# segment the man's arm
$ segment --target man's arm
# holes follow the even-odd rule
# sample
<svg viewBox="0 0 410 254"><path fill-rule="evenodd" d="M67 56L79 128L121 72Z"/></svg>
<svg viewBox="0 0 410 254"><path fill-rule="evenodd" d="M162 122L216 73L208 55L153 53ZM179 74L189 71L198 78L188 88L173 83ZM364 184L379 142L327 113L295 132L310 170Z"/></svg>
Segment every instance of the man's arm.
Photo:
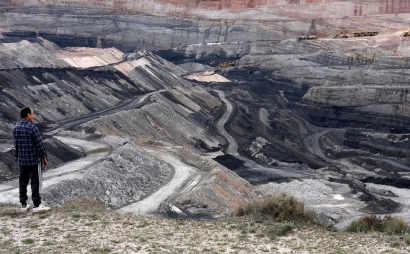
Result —
<svg viewBox="0 0 410 254"><path fill-rule="evenodd" d="M47 166L49 161L48 162L47 153L45 149L44 145L42 141L41 135L37 127L35 126L34 125L33 132L33 137L35 144L36 147L43 161L45 166Z"/></svg>
<svg viewBox="0 0 410 254"><path fill-rule="evenodd" d="M14 151L15 153L15 157L17 161L18 159L18 144L16 134L15 129L13 129L14 145L15 151Z"/></svg>
<svg viewBox="0 0 410 254"><path fill-rule="evenodd" d="M43 156L43 161L45 166L48 166L49 161L47 157L45 156Z"/></svg>

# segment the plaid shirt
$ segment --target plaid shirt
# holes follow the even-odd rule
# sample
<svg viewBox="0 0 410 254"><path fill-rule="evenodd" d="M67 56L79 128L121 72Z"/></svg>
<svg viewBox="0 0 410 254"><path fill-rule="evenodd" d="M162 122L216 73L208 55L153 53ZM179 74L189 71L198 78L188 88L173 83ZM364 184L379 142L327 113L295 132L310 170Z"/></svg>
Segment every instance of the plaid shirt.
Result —
<svg viewBox="0 0 410 254"><path fill-rule="evenodd" d="M44 156L48 157L44 147L40 133L38 129L35 125L28 121L24 119L14 127L13 130L15 153L19 165L37 165L41 160Z"/></svg>

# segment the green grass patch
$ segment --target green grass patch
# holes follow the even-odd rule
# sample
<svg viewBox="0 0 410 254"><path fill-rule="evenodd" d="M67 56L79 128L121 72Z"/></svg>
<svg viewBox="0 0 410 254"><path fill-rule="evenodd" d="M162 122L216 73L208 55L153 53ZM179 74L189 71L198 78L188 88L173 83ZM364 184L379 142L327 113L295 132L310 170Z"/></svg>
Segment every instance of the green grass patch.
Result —
<svg viewBox="0 0 410 254"><path fill-rule="evenodd" d="M103 204L98 201L95 200L90 198L78 197L74 197L68 200L65 200L65 204L61 206L55 208L55 210L63 212L71 212L92 211L101 211L106 210Z"/></svg>
<svg viewBox="0 0 410 254"><path fill-rule="evenodd" d="M27 239L23 239L22 242L22 243L27 244L33 244L34 243L34 239L30 238L25 238Z"/></svg>
<svg viewBox="0 0 410 254"><path fill-rule="evenodd" d="M90 252L95 253L110 253L111 251L111 249L103 247L104 248L94 247L90 249Z"/></svg>
<svg viewBox="0 0 410 254"><path fill-rule="evenodd" d="M0 232L4 235L9 235L10 234L10 230L8 228L4 227L3 226L0 230Z"/></svg>
<svg viewBox="0 0 410 254"><path fill-rule="evenodd" d="M38 228L40 226L36 223L32 223L34 224L30 224L29 227L29 228L34 229L34 228Z"/></svg>
<svg viewBox="0 0 410 254"><path fill-rule="evenodd" d="M15 209L7 209L0 211L0 216L3 217L7 217L16 218L22 215L22 213L18 211L14 208Z"/></svg>
<svg viewBox="0 0 410 254"><path fill-rule="evenodd" d="M143 228L149 225L150 225L148 221L145 220L143 221L138 225L135 227L139 228Z"/></svg>
<svg viewBox="0 0 410 254"><path fill-rule="evenodd" d="M292 230L295 226L293 222L281 222L281 223L275 226L274 229L274 233L279 236L285 235Z"/></svg>

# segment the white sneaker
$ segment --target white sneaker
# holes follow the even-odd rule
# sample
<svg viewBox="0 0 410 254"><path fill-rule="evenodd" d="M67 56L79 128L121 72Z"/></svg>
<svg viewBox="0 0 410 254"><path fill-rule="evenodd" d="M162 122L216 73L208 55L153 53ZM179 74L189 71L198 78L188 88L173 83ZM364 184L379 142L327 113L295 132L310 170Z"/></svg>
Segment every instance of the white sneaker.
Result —
<svg viewBox="0 0 410 254"><path fill-rule="evenodd" d="M42 204L41 203L38 207L34 207L32 212L35 213L44 212L50 210L50 207L47 207Z"/></svg>
<svg viewBox="0 0 410 254"><path fill-rule="evenodd" d="M26 212L31 208L30 205L26 204L28 205L23 206L23 204L20 209L21 212Z"/></svg>

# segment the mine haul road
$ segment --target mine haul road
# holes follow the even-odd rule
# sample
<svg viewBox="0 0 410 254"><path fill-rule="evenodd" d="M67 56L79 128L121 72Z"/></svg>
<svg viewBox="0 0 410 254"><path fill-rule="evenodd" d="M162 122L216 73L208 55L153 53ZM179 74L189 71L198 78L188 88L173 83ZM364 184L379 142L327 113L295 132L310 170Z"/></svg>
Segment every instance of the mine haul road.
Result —
<svg viewBox="0 0 410 254"><path fill-rule="evenodd" d="M251 171L256 171L263 172L267 174L276 179L302 177L307 175L302 172L292 170L288 168L272 167L265 167L249 159L239 155L237 151L238 147L236 140L226 131L224 127L233 111L233 107L231 103L225 98L225 94L219 90L214 90L226 106L226 111L220 119L216 124L217 131L227 140L228 144L226 151L226 153L231 155L244 162L244 166L246 166Z"/></svg>
<svg viewBox="0 0 410 254"><path fill-rule="evenodd" d="M333 129L321 129L314 133L304 138L303 143L306 149L311 153L316 155L322 159L333 164L338 164L344 167L347 172L352 169L357 169L361 167L359 167L348 160L349 158L353 158L355 156L340 158L342 159L332 159L326 156L321 146L319 141L321 137L325 135ZM371 158L383 161L395 167L400 168L406 171L410 172L410 167L409 167L391 159L387 158L383 158L375 156L369 156L358 156L364 158Z"/></svg>
<svg viewBox="0 0 410 254"><path fill-rule="evenodd" d="M61 120L54 123L51 125L58 125L52 127L44 133L44 136L52 136L57 134L62 131L92 120L102 116L113 114L118 112L135 108L139 106L151 95L165 91L166 90L159 90L157 91L151 92L140 97L130 99L123 103L117 106L101 111L73 118Z"/></svg>
<svg viewBox="0 0 410 254"><path fill-rule="evenodd" d="M203 174L196 168L188 165L182 162L177 158L163 149L150 148L144 147L145 150L155 157L164 161L172 166L174 170L174 173L171 179L161 187L149 195L138 201L125 206L116 211L120 213L129 213L135 215L145 215L147 216L160 214L160 205L163 204L167 205L171 210L177 213L181 211L180 210L167 202L166 200L175 195L192 190L200 180Z"/></svg>

